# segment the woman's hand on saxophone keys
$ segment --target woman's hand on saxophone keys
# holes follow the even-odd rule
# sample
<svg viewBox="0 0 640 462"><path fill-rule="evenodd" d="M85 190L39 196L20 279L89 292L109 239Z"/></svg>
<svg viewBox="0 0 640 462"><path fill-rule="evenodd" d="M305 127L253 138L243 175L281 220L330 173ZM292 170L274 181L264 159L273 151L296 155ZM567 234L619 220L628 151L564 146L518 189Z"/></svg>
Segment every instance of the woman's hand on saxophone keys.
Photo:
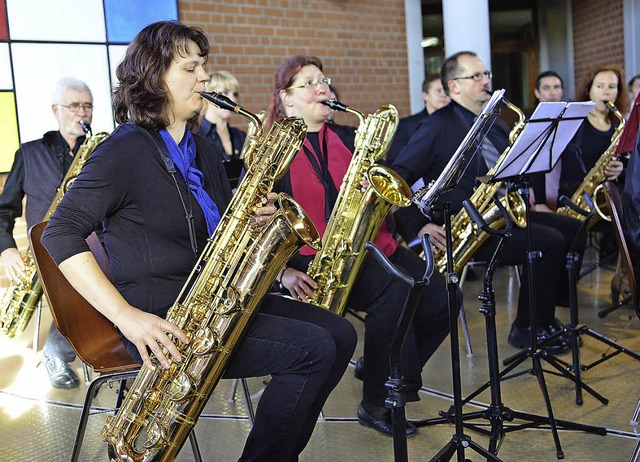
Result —
<svg viewBox="0 0 640 462"><path fill-rule="evenodd" d="M622 162L618 160L611 160L605 169L605 175L608 181L612 181L618 178L622 172L624 167Z"/></svg>
<svg viewBox="0 0 640 462"><path fill-rule="evenodd" d="M251 218L254 223L255 223L256 227L260 228L264 227L275 213L277 209L274 204L278 197L277 193L269 192L266 198L266 203L256 208Z"/></svg>
<svg viewBox="0 0 640 462"><path fill-rule="evenodd" d="M317 287L317 285L313 279L304 272L294 269L296 268L287 267L282 274L280 282L291 294L291 296L295 299L305 302L314 297L314 292Z"/></svg>
<svg viewBox="0 0 640 462"><path fill-rule="evenodd" d="M170 362L163 350L164 347L176 363L181 361L181 356L177 347L168 334L172 335L181 342L187 344L189 340L185 333L175 325L168 321L153 314L144 312L131 306L131 309L119 315L116 324L120 330L137 348L143 361L147 366L152 367L152 363L149 354L149 349L165 369L169 368Z"/></svg>

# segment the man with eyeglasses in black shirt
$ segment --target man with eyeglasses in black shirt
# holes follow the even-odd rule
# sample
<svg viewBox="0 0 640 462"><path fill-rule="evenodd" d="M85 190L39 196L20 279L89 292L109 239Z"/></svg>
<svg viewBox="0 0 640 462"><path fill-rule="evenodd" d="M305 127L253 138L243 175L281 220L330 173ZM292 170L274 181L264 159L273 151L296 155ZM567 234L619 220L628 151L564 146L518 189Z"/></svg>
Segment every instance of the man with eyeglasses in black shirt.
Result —
<svg viewBox="0 0 640 462"><path fill-rule="evenodd" d="M18 250L13 234L16 219L23 215L22 201L26 194L26 220L28 228L42 221L56 195L56 191L70 166L76 153L85 140L85 132L80 122L90 125L92 120L93 100L91 91L85 83L72 77L66 77L57 82L53 96L51 108L58 125L58 130L45 133L42 138L22 144L16 153L13 164L0 197L0 259L10 280L16 280L21 278L25 269L23 258ZM44 363L52 386L56 388L68 389L78 387L79 378L69 365L76 357L75 352L53 322L43 350Z"/></svg>
<svg viewBox="0 0 640 462"><path fill-rule="evenodd" d="M451 103L433 114L419 126L407 145L398 155L391 167L411 185L421 178L427 184L438 177L472 125L474 120L490 97L491 73L475 53L464 51L451 56L443 64L441 75L444 87L452 99ZM568 279L564 270L565 256L572 242L566 242L564 236L575 235L580 225L577 220L553 214L531 212L533 248L542 252L542 256L536 263L534 282L537 293L536 309L538 332L541 341L563 327L555 317L555 304L568 305L568 290L562 286ZM441 196L440 201L449 200L452 212L456 213L461 207L462 201L472 196L477 177L486 174L509 145L509 129L503 121L497 120L490 129L479 150L480 154L472 160L455 188ZM396 220L419 236L428 233L435 248L445 251L445 236L442 217L435 215L429 220L414 205L396 212ZM508 337L509 344L516 348L526 348L531 342L527 269L526 265L519 296L517 314ZM504 266L526 263L526 230L514 227L501 261ZM490 238L475 255L480 260L489 260L498 241ZM555 353L567 350L568 344L561 337L544 346L548 351Z"/></svg>

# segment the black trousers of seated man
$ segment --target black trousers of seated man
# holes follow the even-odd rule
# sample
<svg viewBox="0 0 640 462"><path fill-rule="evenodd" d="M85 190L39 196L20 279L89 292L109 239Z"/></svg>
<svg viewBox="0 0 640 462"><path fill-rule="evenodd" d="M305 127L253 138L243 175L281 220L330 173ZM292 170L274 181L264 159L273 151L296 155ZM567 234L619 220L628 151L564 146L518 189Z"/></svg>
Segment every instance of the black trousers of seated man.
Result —
<svg viewBox="0 0 640 462"><path fill-rule="evenodd" d="M398 322L409 290L408 286L385 271L371 255L367 255L352 289L348 303L349 307L358 311L365 311L363 403L383 407L388 394L385 384L390 374L390 358L392 342L395 335ZM406 401L419 401L418 392L422 385L422 368L447 336L449 331L448 300L445 279L436 270L429 285L425 286L404 344L402 359L403 374L407 388ZM416 280L422 280L425 270L425 261L411 251L403 247L399 247L391 256L390 260L394 265ZM458 301L462 305L462 294L458 293Z"/></svg>
<svg viewBox="0 0 640 462"><path fill-rule="evenodd" d="M581 226L581 222L576 219L552 213L538 212L530 211L531 225L532 250L541 251L543 256L534 262L533 277L533 289L536 295L536 321L538 326L544 327L554 322L556 305L569 306L568 273L566 269L566 257ZM523 329L531 324L530 317L529 289L527 257L527 230L513 226L512 236L507 243L499 264L505 266L524 264L518 301L517 314L514 323ZM491 238L476 254L477 260L489 260L498 244L497 239ZM579 239L574 249L582 256L586 243L586 233L580 233ZM575 270L579 272L581 260Z"/></svg>

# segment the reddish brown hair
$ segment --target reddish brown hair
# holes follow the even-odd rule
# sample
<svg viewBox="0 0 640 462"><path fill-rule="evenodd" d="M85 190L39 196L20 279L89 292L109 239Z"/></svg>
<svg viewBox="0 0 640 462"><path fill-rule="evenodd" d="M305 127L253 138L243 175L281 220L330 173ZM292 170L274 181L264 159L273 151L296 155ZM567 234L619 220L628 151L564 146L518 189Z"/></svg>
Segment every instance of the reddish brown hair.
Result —
<svg viewBox="0 0 640 462"><path fill-rule="evenodd" d="M598 73L609 71L614 73L618 79L618 85L617 87L618 93L615 101L613 102L621 114L626 114L629 107L628 95L623 70L618 66L614 64L602 64L591 69L586 76L581 86L576 94L576 101L588 101L591 99L589 95L595 77ZM609 117L611 122L619 123L618 122L617 118L610 112Z"/></svg>
<svg viewBox="0 0 640 462"><path fill-rule="evenodd" d="M282 120L287 117L279 95L280 91L284 90L291 86L295 77L300 71L304 67L308 65L313 65L317 67L322 71L323 67L322 62L317 56L297 55L290 58L279 66L274 76L274 87L272 95L272 100L268 112L265 127L267 129L274 123Z"/></svg>

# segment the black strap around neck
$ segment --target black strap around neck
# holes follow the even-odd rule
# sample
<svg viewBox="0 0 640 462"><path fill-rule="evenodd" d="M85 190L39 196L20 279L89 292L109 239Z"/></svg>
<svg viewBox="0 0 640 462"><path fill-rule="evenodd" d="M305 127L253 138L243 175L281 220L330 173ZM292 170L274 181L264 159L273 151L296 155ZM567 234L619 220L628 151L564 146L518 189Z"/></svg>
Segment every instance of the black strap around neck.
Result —
<svg viewBox="0 0 640 462"><path fill-rule="evenodd" d="M322 140L322 148L320 145L319 134L313 133L308 134L307 137L313 149L311 151L307 146L303 146L304 151L325 190L325 222L328 222L334 205L337 199L338 192L330 173L328 163L327 141L326 130Z"/></svg>

